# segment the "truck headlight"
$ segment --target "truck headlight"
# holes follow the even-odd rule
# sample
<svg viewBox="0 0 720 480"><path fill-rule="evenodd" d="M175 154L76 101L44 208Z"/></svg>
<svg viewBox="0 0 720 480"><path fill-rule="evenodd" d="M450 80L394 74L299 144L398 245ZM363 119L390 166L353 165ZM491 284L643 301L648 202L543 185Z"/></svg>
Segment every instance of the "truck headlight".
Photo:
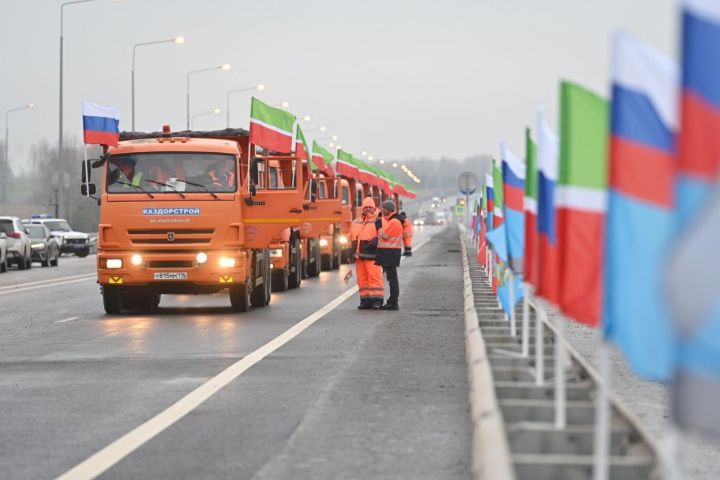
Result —
<svg viewBox="0 0 720 480"><path fill-rule="evenodd" d="M322 247L328 246L329 243L327 239L323 238L321 238L319 242L319 245Z"/></svg>
<svg viewBox="0 0 720 480"><path fill-rule="evenodd" d="M222 268L234 268L236 264L236 259L232 257L220 257L219 262L219 266Z"/></svg>
<svg viewBox="0 0 720 480"><path fill-rule="evenodd" d="M108 259L105 261L105 265L107 269L118 269L122 268L123 264L122 259Z"/></svg>
<svg viewBox="0 0 720 480"><path fill-rule="evenodd" d="M204 264L206 261L207 263L208 258L207 254L204 252L198 252L196 255L196 262L199 264Z"/></svg>
<svg viewBox="0 0 720 480"><path fill-rule="evenodd" d="M133 254L131 258L131 261L132 265L138 266L142 264L142 256L139 254Z"/></svg>
<svg viewBox="0 0 720 480"><path fill-rule="evenodd" d="M341 235L340 237L339 235L339 241L341 245L345 245L348 243L348 239L345 235Z"/></svg>
<svg viewBox="0 0 720 480"><path fill-rule="evenodd" d="M273 257L282 257L283 255L283 249L271 249L270 252L270 256Z"/></svg>

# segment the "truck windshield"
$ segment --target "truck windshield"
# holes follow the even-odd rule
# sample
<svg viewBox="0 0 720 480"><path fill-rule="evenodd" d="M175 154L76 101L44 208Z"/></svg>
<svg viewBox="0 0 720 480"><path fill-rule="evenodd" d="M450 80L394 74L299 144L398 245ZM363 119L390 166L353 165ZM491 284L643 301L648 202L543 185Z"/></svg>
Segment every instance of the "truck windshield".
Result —
<svg viewBox="0 0 720 480"><path fill-rule="evenodd" d="M147 192L173 194L177 196L177 192L205 192L222 193L235 192L237 188L237 164L235 155L195 152L173 153L145 153L114 155L109 158L108 166L106 192L111 193L138 194L143 195ZM131 188L132 185L141 188Z"/></svg>

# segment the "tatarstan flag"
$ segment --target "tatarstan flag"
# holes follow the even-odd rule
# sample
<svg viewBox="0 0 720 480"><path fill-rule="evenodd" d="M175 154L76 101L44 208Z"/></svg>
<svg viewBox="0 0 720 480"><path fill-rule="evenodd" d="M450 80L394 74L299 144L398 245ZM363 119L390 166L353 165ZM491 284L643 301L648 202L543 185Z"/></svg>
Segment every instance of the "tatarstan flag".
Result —
<svg viewBox="0 0 720 480"><path fill-rule="evenodd" d="M309 149L305 137L299 124L298 124L296 128L295 151L297 156L302 160L308 161L308 153ZM310 161L309 164L311 171L316 171L316 166Z"/></svg>
<svg viewBox="0 0 720 480"><path fill-rule="evenodd" d="M493 229L498 227L504 223L504 204L503 179L502 170L493 159L493 176L494 194L493 217Z"/></svg>
<svg viewBox="0 0 720 480"><path fill-rule="evenodd" d="M525 234L523 276L527 282L537 287L539 274L538 263L538 238L537 209L538 197L537 148L531 137L530 129L526 127L526 172L524 206L525 218Z"/></svg>
<svg viewBox="0 0 720 480"><path fill-rule="evenodd" d="M290 113L266 104L256 98L252 97L251 106L250 133L250 142L269 150L275 151L281 153L291 153L292 149L292 139L293 127L296 117Z"/></svg>
<svg viewBox="0 0 720 480"><path fill-rule="evenodd" d="M357 178L359 173L359 168L354 162L353 155L339 148L337 154L337 158L336 169L338 174L345 176L349 178Z"/></svg>
<svg viewBox="0 0 720 480"><path fill-rule="evenodd" d="M334 172L332 166L332 162L334 158L332 154L317 143L317 141L313 141L312 161L328 176L334 176Z"/></svg>
<svg viewBox="0 0 720 480"><path fill-rule="evenodd" d="M601 313L604 227L607 197L607 157L609 110L607 100L584 88L565 81L561 85L561 112L560 157L557 196L558 244L560 255L560 308L569 317L579 322L594 326L598 324Z"/></svg>

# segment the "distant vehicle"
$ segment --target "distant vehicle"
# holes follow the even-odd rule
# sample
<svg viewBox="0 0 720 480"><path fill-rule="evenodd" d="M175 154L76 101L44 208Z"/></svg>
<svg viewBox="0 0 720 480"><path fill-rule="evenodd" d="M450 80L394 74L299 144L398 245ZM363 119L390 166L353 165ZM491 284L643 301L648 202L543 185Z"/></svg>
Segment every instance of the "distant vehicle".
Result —
<svg viewBox="0 0 720 480"><path fill-rule="evenodd" d="M440 197L434 196L436 197L432 197L431 204L431 208L439 208L441 204L442 201Z"/></svg>
<svg viewBox="0 0 720 480"><path fill-rule="evenodd" d="M60 253L73 253L82 258L87 256L90 252L90 237L88 234L74 231L65 219L55 218L47 218L46 216L34 215L30 220L30 224L36 224L45 225L57 239L60 247Z"/></svg>
<svg viewBox="0 0 720 480"><path fill-rule="evenodd" d="M447 219L446 215L444 211L441 210L439 211L428 212L426 219L427 219L427 223L435 225L443 225L447 223Z"/></svg>
<svg viewBox="0 0 720 480"><path fill-rule="evenodd" d="M6 265L16 264L20 270L29 269L32 265L32 256L31 241L18 217L2 216L0 219L0 231L6 235L7 249L7 256Z"/></svg>
<svg viewBox="0 0 720 480"><path fill-rule="evenodd" d="M7 237L5 233L0 233L0 273L6 272L7 268Z"/></svg>
<svg viewBox="0 0 720 480"><path fill-rule="evenodd" d="M45 225L30 224L25 227L32 242L31 246L32 250L32 261L39 262L43 267L54 266L58 266L60 254L60 248L56 239Z"/></svg>
<svg viewBox="0 0 720 480"><path fill-rule="evenodd" d="M417 218L419 219L415 219L413 222L414 225L419 225L421 226L425 224L425 220L423 219Z"/></svg>

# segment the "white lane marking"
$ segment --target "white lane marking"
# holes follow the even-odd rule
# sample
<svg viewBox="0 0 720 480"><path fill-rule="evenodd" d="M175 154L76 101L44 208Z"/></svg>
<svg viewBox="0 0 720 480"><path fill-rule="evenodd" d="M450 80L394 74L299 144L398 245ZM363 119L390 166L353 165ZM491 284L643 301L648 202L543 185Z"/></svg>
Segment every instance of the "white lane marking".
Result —
<svg viewBox="0 0 720 480"><path fill-rule="evenodd" d="M55 321L56 324L72 322L72 321L80 319L82 317L74 316L72 317L70 317L63 319Z"/></svg>
<svg viewBox="0 0 720 480"><path fill-rule="evenodd" d="M10 290L0 291L0 296L10 294L26 291L57 286L82 282L89 280L97 280L94 273L91 277L81 278L48 284L38 285L22 288L17 288Z"/></svg>
<svg viewBox="0 0 720 480"><path fill-rule="evenodd" d="M20 288L28 286L34 286L46 284L74 279L81 278L89 278L94 277L97 275L94 271L93 273L82 274L69 276L37 281L11 285L5 286L0 287L0 292L5 291L9 291Z"/></svg>
<svg viewBox="0 0 720 480"><path fill-rule="evenodd" d="M356 293L358 289L357 285L350 288L321 308L267 343L230 366L155 416L105 447L57 478L57 480L65 480L94 479L192 411L247 370L283 346ZM416 252L433 238L431 237L419 244L415 249Z"/></svg>

